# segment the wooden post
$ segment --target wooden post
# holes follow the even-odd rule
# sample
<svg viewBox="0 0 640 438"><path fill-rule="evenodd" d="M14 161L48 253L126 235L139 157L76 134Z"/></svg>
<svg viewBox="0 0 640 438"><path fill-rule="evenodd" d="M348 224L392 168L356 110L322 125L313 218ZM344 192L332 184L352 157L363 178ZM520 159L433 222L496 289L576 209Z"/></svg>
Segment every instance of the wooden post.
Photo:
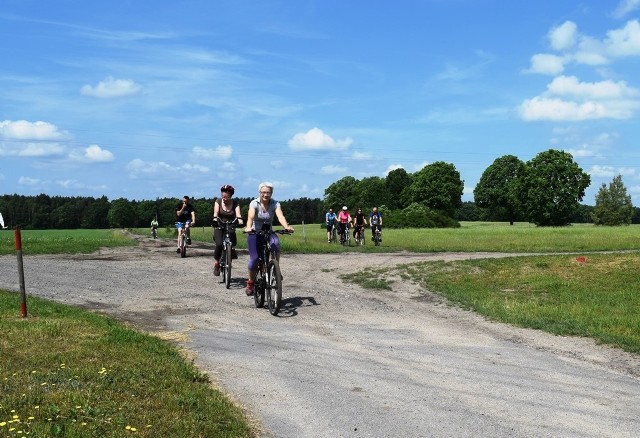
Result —
<svg viewBox="0 0 640 438"><path fill-rule="evenodd" d="M22 253L21 234L20 227L16 227L15 232L15 242L18 265L18 270L20 285L20 305L22 317L25 318L27 317L27 311L26 292L25 285L23 264Z"/></svg>

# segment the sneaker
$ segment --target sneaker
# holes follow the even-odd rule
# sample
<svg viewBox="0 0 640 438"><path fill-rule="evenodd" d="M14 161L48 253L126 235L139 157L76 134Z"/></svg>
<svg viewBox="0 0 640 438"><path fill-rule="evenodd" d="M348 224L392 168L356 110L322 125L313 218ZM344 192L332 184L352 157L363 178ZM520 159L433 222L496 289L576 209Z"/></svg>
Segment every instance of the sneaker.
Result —
<svg viewBox="0 0 640 438"><path fill-rule="evenodd" d="M331 243L331 241L332 240L328 239L328 243Z"/></svg>
<svg viewBox="0 0 640 438"><path fill-rule="evenodd" d="M238 259L238 256L236 251L234 247L233 249L232 247L231 252L232 259Z"/></svg>
<svg viewBox="0 0 640 438"><path fill-rule="evenodd" d="M214 274L215 276L219 276L220 274L220 266L218 261L215 261L214 266Z"/></svg>
<svg viewBox="0 0 640 438"><path fill-rule="evenodd" d="M245 291L245 292L247 296L252 296L254 292L253 290L254 284L254 282L250 280L247 281L247 285Z"/></svg>
<svg viewBox="0 0 640 438"><path fill-rule="evenodd" d="M177 248L176 252L179 253L181 253L181 249L179 248Z"/></svg>
<svg viewBox="0 0 640 438"><path fill-rule="evenodd" d="M186 241L187 239L187 244L190 245L191 245L191 238L189 237L187 237Z"/></svg>

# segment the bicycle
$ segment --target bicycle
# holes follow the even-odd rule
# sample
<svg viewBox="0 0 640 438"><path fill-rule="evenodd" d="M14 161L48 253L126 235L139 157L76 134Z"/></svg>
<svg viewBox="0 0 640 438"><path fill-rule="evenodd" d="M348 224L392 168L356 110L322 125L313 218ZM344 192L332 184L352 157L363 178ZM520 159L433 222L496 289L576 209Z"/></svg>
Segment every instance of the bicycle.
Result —
<svg viewBox="0 0 640 438"><path fill-rule="evenodd" d="M270 313L276 317L282 305L282 278L280 266L276 256L276 248L272 245L271 238L273 234L291 234L291 232L284 230L269 230L252 231L251 233L263 236L264 242L261 246L259 253L258 265L258 269L254 283L253 292L254 300L256 308L262 308L266 299Z"/></svg>
<svg viewBox="0 0 640 438"><path fill-rule="evenodd" d="M186 250L188 243L187 224L190 222L176 222L176 228L180 228L179 243L179 248L178 248L181 258L186 257Z"/></svg>
<svg viewBox="0 0 640 438"><path fill-rule="evenodd" d="M233 255L232 248L231 234L238 222L238 218L235 218L231 221L225 221L219 218L218 219L219 226L215 228L222 229L224 234L223 239L223 248L219 262L220 270L222 274L222 281L227 289L229 289L230 285Z"/></svg>
<svg viewBox="0 0 640 438"><path fill-rule="evenodd" d="M333 222L330 234L331 237L330 238L331 243L336 243L338 239L337 238L337 228L335 224Z"/></svg>
<svg viewBox="0 0 640 438"><path fill-rule="evenodd" d="M340 243L344 246L350 246L350 240L349 223L345 224L343 230L341 230Z"/></svg>
<svg viewBox="0 0 640 438"><path fill-rule="evenodd" d="M156 227L152 227L152 238L155 239L157 238L157 229Z"/></svg>
<svg viewBox="0 0 640 438"><path fill-rule="evenodd" d="M375 226L374 235L373 234L373 239L375 246L379 246L381 241L381 231L380 226Z"/></svg>
<svg viewBox="0 0 640 438"><path fill-rule="evenodd" d="M363 245L365 244L364 225L356 225L355 236L355 240L356 244Z"/></svg>

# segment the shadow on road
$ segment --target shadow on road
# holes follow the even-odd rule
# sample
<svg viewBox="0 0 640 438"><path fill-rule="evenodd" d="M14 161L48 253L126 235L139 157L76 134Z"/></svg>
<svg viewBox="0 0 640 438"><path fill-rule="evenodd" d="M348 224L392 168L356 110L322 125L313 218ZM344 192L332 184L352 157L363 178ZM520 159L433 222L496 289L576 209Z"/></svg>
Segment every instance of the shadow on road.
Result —
<svg viewBox="0 0 640 438"><path fill-rule="evenodd" d="M299 308L304 307L321 305L315 300L315 297L290 297L292 298L283 299L281 308L280 315L290 317L297 316Z"/></svg>

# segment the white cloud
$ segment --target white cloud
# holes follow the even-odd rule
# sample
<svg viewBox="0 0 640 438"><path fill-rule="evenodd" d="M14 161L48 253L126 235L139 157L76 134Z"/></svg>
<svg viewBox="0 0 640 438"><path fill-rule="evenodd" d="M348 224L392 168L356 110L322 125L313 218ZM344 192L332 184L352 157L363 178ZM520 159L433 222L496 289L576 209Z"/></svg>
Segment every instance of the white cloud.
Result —
<svg viewBox="0 0 640 438"><path fill-rule="evenodd" d="M352 155L352 159L360 161L361 160L369 160L372 158L371 154L362 152L354 152Z"/></svg>
<svg viewBox="0 0 640 438"><path fill-rule="evenodd" d="M569 49L575 45L578 39L577 26L573 21L565 21L563 24L554 28L549 31L548 36L552 49L560 51Z"/></svg>
<svg viewBox="0 0 640 438"><path fill-rule="evenodd" d="M114 155L110 151L103 149L99 146L94 144L84 149L75 150L70 153L69 158L75 161L86 162L110 162L114 160Z"/></svg>
<svg viewBox="0 0 640 438"><path fill-rule="evenodd" d="M588 173L593 176L596 177L614 177L618 173L614 170L616 169L612 166L608 166L595 165L594 164Z"/></svg>
<svg viewBox="0 0 640 438"><path fill-rule="evenodd" d="M608 52L611 56L616 57L636 56L640 55L640 24L637 20L633 20L626 23L626 25L621 29L612 30L607 33L607 37L604 42Z"/></svg>
<svg viewBox="0 0 640 438"><path fill-rule="evenodd" d="M640 105L640 101L631 99L638 95L638 90L628 86L625 81L615 82L609 80L597 82L579 82L575 76L561 76L554 79L547 87L547 91L541 95L524 101L519 108L519 113L522 119L528 121L542 120L561 121L577 121L599 119L628 119L633 117L635 111Z"/></svg>
<svg viewBox="0 0 640 438"><path fill-rule="evenodd" d="M633 168L627 168L623 167L615 168L614 166L604 165L594 165L588 173L594 177L605 178L612 178L618 175L628 176L632 176L636 174L636 170Z"/></svg>
<svg viewBox="0 0 640 438"><path fill-rule="evenodd" d="M99 98L114 98L137 94L141 90L141 86L135 83L134 81L126 79L115 79L111 75L93 87L89 85L84 85L81 89L81 94L87 96Z"/></svg>
<svg viewBox="0 0 640 438"><path fill-rule="evenodd" d="M233 148L229 145L220 145L213 149L208 149L198 146L193 148L192 152L195 157L209 160L210 159L219 159L226 160L230 159L233 153Z"/></svg>
<svg viewBox="0 0 640 438"><path fill-rule="evenodd" d="M565 58L563 57L551 54L536 54L531 57L531 64L530 68L523 71L525 73L552 75L556 75L562 73L564 70Z"/></svg>
<svg viewBox="0 0 640 438"><path fill-rule="evenodd" d="M405 167L399 164L390 164L387 169L384 173L385 178L391 171L398 169L404 168Z"/></svg>
<svg viewBox="0 0 640 438"><path fill-rule="evenodd" d="M18 180L18 184L21 185L27 186L31 186L31 187L39 185L42 181L40 179L36 179L28 177L20 177Z"/></svg>
<svg viewBox="0 0 640 438"><path fill-rule="evenodd" d="M612 13L615 18L621 18L632 12L640 7L640 0L621 0L620 2Z"/></svg>
<svg viewBox="0 0 640 438"><path fill-rule="evenodd" d="M343 150L348 148L353 142L353 141L349 136L342 140L335 140L320 129L315 127L304 133L297 133L289 140L288 145L291 150Z"/></svg>
<svg viewBox="0 0 640 438"><path fill-rule="evenodd" d="M320 169L320 173L327 175L336 174L342 174L346 172L347 168L342 166L330 165L326 165L328 166L324 166Z"/></svg>
<svg viewBox="0 0 640 438"><path fill-rule="evenodd" d="M571 95L577 97L582 97L590 99L613 99L637 96L639 91L626 85L625 81L614 82L609 80L597 82L579 82L575 76L560 76L555 78L547 87L548 92L553 95L562 96Z"/></svg>
<svg viewBox="0 0 640 438"><path fill-rule="evenodd" d="M127 164L126 168L132 178L136 178L140 174L180 174L197 172L200 173L208 173L209 169L208 167L196 164L197 165L189 164L184 164L180 166L173 166L161 161L162 162L146 162L140 159L134 159Z"/></svg>
<svg viewBox="0 0 640 438"><path fill-rule="evenodd" d="M0 136L5 139L26 140L34 140L47 141L64 139L68 137L68 133L60 130L54 125L43 121L29 122L25 120L14 121L6 120L1 122L0 123Z"/></svg>

